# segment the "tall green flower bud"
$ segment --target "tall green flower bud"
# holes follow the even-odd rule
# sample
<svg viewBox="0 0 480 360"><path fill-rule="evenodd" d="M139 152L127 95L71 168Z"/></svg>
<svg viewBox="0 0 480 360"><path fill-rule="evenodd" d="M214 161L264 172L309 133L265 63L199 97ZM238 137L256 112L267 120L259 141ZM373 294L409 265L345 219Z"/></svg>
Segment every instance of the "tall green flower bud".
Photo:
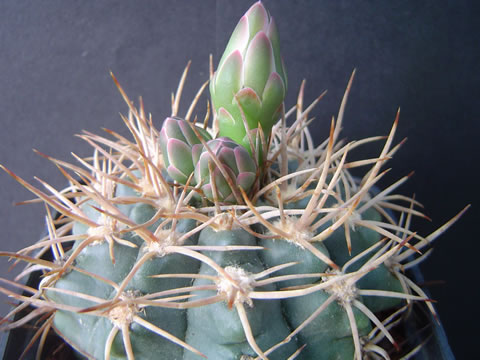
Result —
<svg viewBox="0 0 480 360"><path fill-rule="evenodd" d="M261 126L267 139L274 124L280 117L287 86L287 80L283 62L280 54L278 33L275 23L269 15L260 0L252 6L240 20L230 39L216 71L210 83L210 91L219 131L219 136L229 137L246 148L250 151L250 144L242 116L242 112L245 117L249 129L253 130Z"/></svg>

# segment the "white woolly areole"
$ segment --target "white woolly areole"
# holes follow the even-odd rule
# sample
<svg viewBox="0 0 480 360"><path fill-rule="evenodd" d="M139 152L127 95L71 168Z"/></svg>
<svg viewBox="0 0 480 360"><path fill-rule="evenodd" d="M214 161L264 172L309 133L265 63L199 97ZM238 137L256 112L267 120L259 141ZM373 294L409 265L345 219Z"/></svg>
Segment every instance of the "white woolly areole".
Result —
<svg viewBox="0 0 480 360"><path fill-rule="evenodd" d="M120 329L125 326L129 326L134 320L135 316L140 310L137 304L129 301L135 299L135 293L132 291L128 291L120 296L120 299L126 301L114 307L108 312L108 317L114 326Z"/></svg>
<svg viewBox="0 0 480 360"><path fill-rule="evenodd" d="M231 213L226 212L220 214L216 216L215 223L218 227L218 229L216 229L212 227L213 230L217 232L219 231L230 230L240 228L240 226L235 223L233 217Z"/></svg>
<svg viewBox="0 0 480 360"><path fill-rule="evenodd" d="M357 298L357 289L355 285L355 281L352 281L352 279L347 279L334 282L327 288L324 290L335 296L337 301L342 305L349 304ZM328 276L323 276L321 280L326 281L331 280L345 275L340 271L336 270L332 270L327 272Z"/></svg>
<svg viewBox="0 0 480 360"><path fill-rule="evenodd" d="M118 224L120 223L115 219L105 215L106 214L101 214L97 221L98 226L93 227L89 227L87 231L87 235L98 240L92 243L92 245L98 244L104 241L105 237L110 236L116 233L126 227L122 224Z"/></svg>
<svg viewBox="0 0 480 360"><path fill-rule="evenodd" d="M279 220L273 223L274 226L289 234L290 236L284 240L288 241L298 246L304 250L302 243L306 242L310 242L313 236L313 233L305 228L300 229L297 224L298 220L296 216L286 216L284 222Z"/></svg>
<svg viewBox="0 0 480 360"><path fill-rule="evenodd" d="M296 183L288 183L281 191L282 201L284 202L292 199L293 198L298 197L298 188L296 184ZM275 191L271 191L266 194L265 195L267 199L278 206L278 198L275 193ZM302 183L304 182L300 180L299 180L301 176L297 176L297 183Z"/></svg>
<svg viewBox="0 0 480 360"><path fill-rule="evenodd" d="M164 189L164 185L160 183L155 185L152 183L148 177L141 177L138 182L138 186L140 186L141 190L142 197L148 197L152 199L155 204L156 210L163 210L167 212L173 212L176 206L176 205L172 200L168 193L169 189Z"/></svg>
<svg viewBox="0 0 480 360"><path fill-rule="evenodd" d="M248 296L252 289L255 281L252 275L244 270L243 268L234 266L228 266L223 269L230 276L233 281L224 277L217 281L217 289L219 294L225 295L228 301L229 305L239 303L246 303L250 306L253 306L252 299Z"/></svg>
<svg viewBox="0 0 480 360"><path fill-rule="evenodd" d="M352 231L356 231L356 224L357 222L362 220L361 214L355 211L352 211L350 215L345 219L344 226L348 226ZM349 208L347 208L339 210L338 214L333 218L332 222L336 222L337 221L348 212L349 212Z"/></svg>
<svg viewBox="0 0 480 360"><path fill-rule="evenodd" d="M110 235L112 232L110 228L107 226L101 225L99 226L93 227L89 227L87 231L87 234L92 237L97 238L103 238L107 235Z"/></svg>
<svg viewBox="0 0 480 360"><path fill-rule="evenodd" d="M282 198L284 199L288 199L299 195L298 188L297 184L295 183L287 183L289 184L285 187L287 188L282 189ZM301 181L301 174L298 178L297 176L297 183L303 183L303 181Z"/></svg>
<svg viewBox="0 0 480 360"><path fill-rule="evenodd" d="M174 231L170 230L161 230L157 231L156 238L158 241L149 242L145 249L148 252L154 252L157 256L161 257L166 255L165 248L169 246L178 246L183 244L183 241L179 242L180 234Z"/></svg>

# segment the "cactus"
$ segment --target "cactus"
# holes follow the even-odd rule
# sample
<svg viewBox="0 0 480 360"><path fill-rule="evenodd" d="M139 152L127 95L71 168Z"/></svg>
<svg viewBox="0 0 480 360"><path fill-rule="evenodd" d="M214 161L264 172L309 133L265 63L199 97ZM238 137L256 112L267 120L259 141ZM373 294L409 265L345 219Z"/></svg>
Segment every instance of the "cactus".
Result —
<svg viewBox="0 0 480 360"><path fill-rule="evenodd" d="M399 113L378 157L372 159L349 161L347 155L357 147L385 138L376 137L346 144L338 140L352 75L336 122L332 122L327 140L316 147L311 144L307 117L320 98L303 110L303 84L294 111L283 112L283 98L286 87L285 71L278 50L278 38L273 20L258 1L239 22L210 84L218 131L204 128L178 117L176 104L159 132L145 115L142 103L137 110L114 78L130 109L126 120L134 141L108 131L114 139L86 133L80 136L94 148L93 158L79 159L81 167L47 156L70 182L63 192L41 182L47 192L31 185L8 169L1 167L47 205L48 237L18 252L0 254L28 263L20 278L41 270L43 279L37 289L13 284L31 296L19 295L0 287L0 291L20 301L6 318L10 318L30 305L35 309L27 316L2 326L10 330L37 316L43 320L34 337L42 339L38 352L41 353L46 333L53 329L80 354L93 359L352 359L389 358L388 351L406 354L412 349L400 349L390 329L407 315L413 303L425 304L433 314L435 310L423 290L409 279L404 270L418 263L421 251L457 220L464 210L434 233L424 237L409 229L413 217L425 218L414 199L394 194L408 175L381 191L375 187L384 174L382 168L398 149L393 143ZM351 176L350 168L368 167L362 179ZM262 156L254 158L255 146L262 137ZM178 104L182 91L178 91L174 103ZM289 128L284 124L296 114ZM271 51L257 50L266 45Z"/></svg>

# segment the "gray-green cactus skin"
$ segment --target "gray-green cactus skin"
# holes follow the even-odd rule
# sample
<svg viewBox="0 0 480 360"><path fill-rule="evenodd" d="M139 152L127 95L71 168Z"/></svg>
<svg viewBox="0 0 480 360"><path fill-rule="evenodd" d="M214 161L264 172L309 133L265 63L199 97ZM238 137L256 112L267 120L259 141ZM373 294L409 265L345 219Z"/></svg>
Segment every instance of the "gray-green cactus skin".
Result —
<svg viewBox="0 0 480 360"><path fill-rule="evenodd" d="M256 353L249 345L237 312L224 302L187 309L148 308L138 314L150 323L185 341L212 360L255 358ZM182 245L221 246L263 246L265 250L226 251L222 252L206 251L201 252L223 268L233 267L249 274L256 274L272 267L291 262L299 263L279 272L275 276L296 274L325 273L330 267L306 249L284 239L258 239L243 229L217 231L208 226L198 234L187 238ZM146 252L145 243L129 232L121 237L135 244L135 248L114 243L115 264L111 258L108 245L105 241L86 247L75 260L75 268L56 281L55 288L68 290L108 300L116 294L112 286L92 277L92 273L120 285L127 275ZM349 321L341 302L333 301L314 321L289 342L269 355L268 359L286 359L303 345L308 344L297 359L353 359L354 347ZM256 342L261 349L267 349L283 340L330 297L328 291L318 291L309 295L279 300L256 300L244 305ZM126 293L136 297L184 287L191 284L191 279L174 278L174 274L198 274L204 276L215 276L215 271L207 265L178 254L159 254L143 264L125 288ZM102 359L108 335L114 325L109 317L99 317L59 310L55 315L54 326L76 349L92 358ZM136 359L200 359L200 357L134 323L130 328L130 338ZM376 232L361 229L352 230L352 255L348 251L342 229L338 229L327 241L315 245L317 249L341 265L349 259L381 239ZM137 224L148 222L156 213L153 207L140 202L132 205L118 205L119 210ZM378 290L399 290L398 280L392 282L392 275L386 268L381 271L369 273L364 282L368 290L373 283ZM50 301L87 309L97 304L93 301L55 291L47 291ZM306 279L292 280L255 288L259 291L270 291L285 287L319 283L319 276ZM354 309L359 335L365 336L371 329L370 320ZM372 305L375 312L399 305L402 301L379 297ZM112 346L111 359L127 359L121 337L117 336ZM95 204L87 201L81 208L97 223L102 216L95 208ZM194 220L181 220L175 230L179 236L191 230L196 225ZM126 196L139 197L140 195L126 185L117 185L115 197ZM216 290L195 291L194 301L214 295ZM75 222L73 235L88 234L88 227ZM375 210L368 210L364 219L377 220L380 216ZM193 282L194 287L211 284L210 280L200 277ZM151 275L172 274L172 278L155 279ZM294 209L308 201L303 201L288 205ZM154 232L159 220L149 228ZM79 240L71 251L82 244ZM368 305L367 299L358 299Z"/></svg>
<svg viewBox="0 0 480 360"><path fill-rule="evenodd" d="M255 357L256 355L247 342L238 314L223 303L218 303L213 305L189 309L187 338L188 342L199 349L210 359L238 359L243 355ZM281 341L290 334L290 330L287 320L284 316L281 303L276 302L255 301L246 305L249 322L257 343L262 349L266 349ZM213 260L224 268L231 267L243 270L248 273L258 273L265 270L265 265L261 260L259 253L250 251L233 251L218 253L207 253ZM206 245L257 245L258 240L243 229L216 232L209 227L200 234L199 244ZM292 341L288 346L282 347L269 358L274 359L286 359L298 348L296 342ZM203 275L215 275L211 268L202 264L199 273ZM185 359L199 359L196 355L185 353ZM209 283L202 279L197 279L194 284L199 285ZM264 291L275 290L273 285L263 287ZM200 295L206 297L213 294L206 291ZM211 326L205 326L208 322Z"/></svg>
<svg viewBox="0 0 480 360"><path fill-rule="evenodd" d="M75 270L68 272L55 282L55 289L64 289L108 300L114 296L115 291L110 284L95 279L90 274L95 274L119 285L145 253L145 242L130 233L121 237L138 247L123 246L115 243L113 249L116 262L112 262L107 242L101 242L86 247L75 260ZM58 311L55 316L54 325L58 332L62 334L75 349L91 358L104 359L106 338L114 325L109 317L100 317L63 311ZM162 273L172 274L198 271L198 262L175 254L161 256L160 253L143 264L125 288L125 293L137 297L188 285L189 279L155 279L150 276ZM136 359L182 359L183 349L175 344L135 324L130 327L131 340ZM151 307L141 312L138 315L179 338L184 338L187 325L185 311ZM135 223L141 224L151 219L155 213L155 208L139 203L130 206L118 205L119 209ZM84 308L95 306L96 302L49 290L47 297L54 302ZM125 352L121 337L117 337L112 346L111 359L126 359ZM82 208L92 220L99 221L102 215L92 207L93 203L87 201ZM181 220L176 228L178 236L192 229L196 222L189 220ZM115 196L140 196L127 186L118 184ZM73 235L88 234L88 227L76 222L72 230ZM197 235L187 238L183 245L193 245L197 243ZM72 252L83 243L78 241L70 252ZM151 228L153 229L158 226L158 222ZM86 270L89 274L85 274L80 271Z"/></svg>

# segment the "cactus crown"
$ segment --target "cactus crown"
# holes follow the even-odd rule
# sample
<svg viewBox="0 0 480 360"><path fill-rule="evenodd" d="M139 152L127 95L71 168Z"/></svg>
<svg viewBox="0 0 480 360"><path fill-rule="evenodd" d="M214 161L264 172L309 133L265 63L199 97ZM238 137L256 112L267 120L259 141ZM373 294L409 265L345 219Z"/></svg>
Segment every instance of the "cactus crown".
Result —
<svg viewBox="0 0 480 360"><path fill-rule="evenodd" d="M394 194L408 175L380 192L374 188L385 172L381 169L399 148L393 144L399 114L377 158L349 162L348 154L357 147L386 138L381 136L347 144L338 140L344 109L353 77L349 81L336 123L332 121L327 140L315 147L308 131L307 116L322 97L317 98L307 109L303 108L304 82L300 88L298 102L284 116L293 119L291 127L275 122L283 112L286 75L280 56L276 27L260 1L251 8L238 24L210 84L218 132L188 121L195 108L195 100L184 120L177 116L181 90L174 97L171 116L164 121L161 131L145 115L142 103L137 109L114 79L130 110L125 119L134 141L109 130L110 138L86 133L80 136L94 148L93 158L78 159L82 167L45 156L57 166L70 183L64 191L58 191L41 181L47 192L31 185L8 169L1 167L47 205L48 237L16 253L0 253L28 264L19 279L38 271L43 275L37 287L2 281L32 295L19 295L1 286L0 291L20 302L5 318L15 318L2 329L13 329L38 316L43 322L33 336L40 341L40 354L52 328L81 354L94 359L333 359L389 359L387 350L408 355L411 349L400 349L389 330L408 314L413 302L425 303L433 314L434 310L423 290L411 281L404 271L419 262L418 254L458 219L461 213L430 235L423 237L410 229L412 217L425 217L414 199ZM349 169L368 167L362 179L351 176ZM23 318L19 315L28 305L36 309ZM179 90L188 73L187 65Z"/></svg>

